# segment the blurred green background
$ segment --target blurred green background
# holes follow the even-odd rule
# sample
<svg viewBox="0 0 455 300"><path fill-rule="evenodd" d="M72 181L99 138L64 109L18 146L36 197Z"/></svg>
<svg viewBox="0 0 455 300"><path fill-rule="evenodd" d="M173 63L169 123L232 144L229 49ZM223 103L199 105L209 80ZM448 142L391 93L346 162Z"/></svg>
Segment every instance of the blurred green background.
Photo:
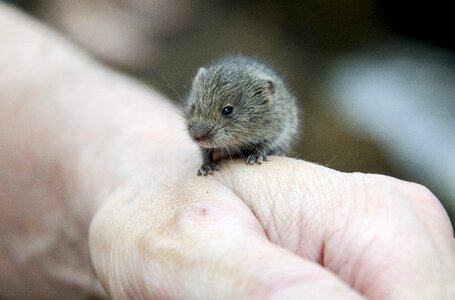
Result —
<svg viewBox="0 0 455 300"><path fill-rule="evenodd" d="M453 88L455 75L453 27L448 3L439 0L424 4L408 1L375 1L371 0L311 1L183 0L156 1L126 0L65 1L51 0L29 1L9 1L19 6L55 28L107 64L128 73L153 86L176 101L183 101L192 79L198 67L226 54L240 53L265 59L283 74L299 98L303 109L303 134L295 148L295 156L340 170L387 174L426 185L442 200L453 222L455 214L455 135L455 92ZM380 126L393 123L381 117L396 116L403 126ZM404 79L405 84L392 84ZM391 91L388 86L396 88L397 92ZM363 111L357 109L366 103Z"/></svg>

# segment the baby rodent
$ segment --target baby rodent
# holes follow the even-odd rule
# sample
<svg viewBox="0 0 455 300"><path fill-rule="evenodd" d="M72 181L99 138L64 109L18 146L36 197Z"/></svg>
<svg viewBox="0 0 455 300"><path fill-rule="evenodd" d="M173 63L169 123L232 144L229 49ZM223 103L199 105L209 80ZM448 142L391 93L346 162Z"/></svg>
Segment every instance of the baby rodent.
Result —
<svg viewBox="0 0 455 300"><path fill-rule="evenodd" d="M296 98L292 95L279 75L269 67L260 62L253 59L241 56L230 56L222 59L205 68L201 67L194 78L185 109L185 116L188 130L193 139L198 143L202 151L203 163L198 171L198 175L212 174L217 168L216 162L225 158L240 156L244 158L247 164L261 163L268 160L268 155L276 154L282 155L289 151L291 142L297 131L298 123L298 113Z"/></svg>

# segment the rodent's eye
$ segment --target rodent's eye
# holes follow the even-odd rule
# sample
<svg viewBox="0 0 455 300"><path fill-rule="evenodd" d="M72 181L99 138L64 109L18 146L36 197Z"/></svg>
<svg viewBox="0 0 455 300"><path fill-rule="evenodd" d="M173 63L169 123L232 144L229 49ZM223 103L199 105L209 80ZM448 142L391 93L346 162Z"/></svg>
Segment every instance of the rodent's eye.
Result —
<svg viewBox="0 0 455 300"><path fill-rule="evenodd" d="M234 109L232 106L228 105L226 106L222 109L221 114L225 116L230 115L233 113Z"/></svg>

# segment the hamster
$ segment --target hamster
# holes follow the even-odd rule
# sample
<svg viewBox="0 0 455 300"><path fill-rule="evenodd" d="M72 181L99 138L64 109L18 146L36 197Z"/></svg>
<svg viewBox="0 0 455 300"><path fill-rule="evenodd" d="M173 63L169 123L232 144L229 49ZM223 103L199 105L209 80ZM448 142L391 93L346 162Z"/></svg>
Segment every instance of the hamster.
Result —
<svg viewBox="0 0 455 300"><path fill-rule="evenodd" d="M269 67L259 61L241 56L230 56L222 59L206 67L200 67L193 81L191 89L187 98L184 114L187 128L191 136L200 147L202 152L203 163L197 173L199 175L213 174L218 168L216 164L220 160L228 158L241 157L250 165L267 161L269 155L283 155L290 150L291 143L297 132L299 122L296 99L288 89L281 77Z"/></svg>

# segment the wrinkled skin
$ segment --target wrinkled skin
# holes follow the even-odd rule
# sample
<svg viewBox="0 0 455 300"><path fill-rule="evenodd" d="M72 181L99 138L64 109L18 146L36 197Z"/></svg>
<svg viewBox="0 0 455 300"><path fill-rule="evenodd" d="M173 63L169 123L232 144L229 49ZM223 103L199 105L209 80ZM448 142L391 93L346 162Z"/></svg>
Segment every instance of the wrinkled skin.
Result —
<svg viewBox="0 0 455 300"><path fill-rule="evenodd" d="M304 162L274 156L266 166L245 167L243 163L236 162L223 165L223 170L210 177L193 177L191 169L177 189L158 194L152 189L141 188L118 192L98 214L92 225L92 254L100 277L114 294L121 295L125 286L133 290L132 295L151 295L158 298L180 298L275 299L361 299L362 295L370 299L450 299L454 294L454 244L451 227L441 206L431 193L421 186L378 175L345 174ZM113 221L111 215L121 215ZM118 264L111 264L119 258Z"/></svg>
<svg viewBox="0 0 455 300"><path fill-rule="evenodd" d="M425 187L385 176L343 173L300 160L271 156L267 165L246 167L240 160L225 162L220 171L209 177L197 177L193 172L200 163L199 150L186 134L176 108L160 95L97 65L48 31L0 4L0 92L2 96L0 103L0 238L0 299L77 299L93 297L104 298L99 282L113 299L455 299L455 247L452 228L440 203ZM29 71L32 66L40 70L40 77ZM89 257L98 278L90 268ZM29 48L21 47L27 41Z"/></svg>

